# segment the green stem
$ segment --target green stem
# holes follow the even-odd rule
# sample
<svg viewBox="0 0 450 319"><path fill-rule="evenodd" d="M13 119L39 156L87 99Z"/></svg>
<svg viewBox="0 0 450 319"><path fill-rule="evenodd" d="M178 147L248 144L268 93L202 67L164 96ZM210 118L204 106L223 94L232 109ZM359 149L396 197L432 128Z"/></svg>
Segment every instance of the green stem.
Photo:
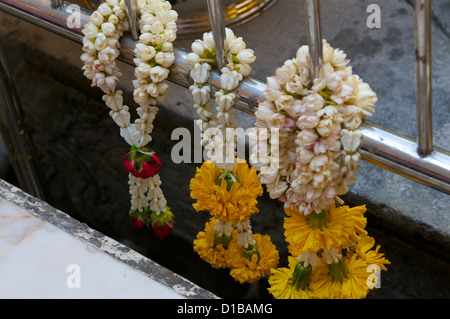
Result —
<svg viewBox="0 0 450 319"><path fill-rule="evenodd" d="M298 262L294 269L292 276L290 279L290 284L297 290L304 290L308 285L310 280L312 269L311 265L307 266L309 267L304 267L304 266L303 262Z"/></svg>
<svg viewBox="0 0 450 319"><path fill-rule="evenodd" d="M328 225L328 214L326 210L322 210L322 212L318 214L314 211L309 214L308 217L310 225L313 228L318 228L321 230Z"/></svg>

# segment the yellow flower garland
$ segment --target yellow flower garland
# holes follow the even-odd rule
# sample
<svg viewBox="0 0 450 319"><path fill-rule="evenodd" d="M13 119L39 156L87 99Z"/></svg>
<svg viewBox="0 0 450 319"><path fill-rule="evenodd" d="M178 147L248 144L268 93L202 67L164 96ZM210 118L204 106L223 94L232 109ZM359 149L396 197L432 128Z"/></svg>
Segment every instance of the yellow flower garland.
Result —
<svg viewBox="0 0 450 319"><path fill-rule="evenodd" d="M194 178L191 181L190 186L192 198L198 201L192 205L198 211L208 211L219 220L235 224L239 222L248 220L253 213L259 212L256 198L262 195L263 189L259 181L256 171L248 166L246 162L236 164L231 172L239 179L228 189L225 179L218 186L217 181L223 170L210 161L205 161L199 169L198 167Z"/></svg>

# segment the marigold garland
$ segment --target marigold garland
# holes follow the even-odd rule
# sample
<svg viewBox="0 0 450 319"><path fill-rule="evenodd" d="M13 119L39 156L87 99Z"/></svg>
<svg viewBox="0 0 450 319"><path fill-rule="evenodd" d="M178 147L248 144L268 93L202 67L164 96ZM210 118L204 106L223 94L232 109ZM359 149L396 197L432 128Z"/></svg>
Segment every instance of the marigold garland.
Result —
<svg viewBox="0 0 450 319"><path fill-rule="evenodd" d="M284 225L289 254L289 268L274 269L269 279L269 292L276 298L364 298L370 289L367 282L369 265L374 265L381 270L386 270L385 264L390 263L379 252L379 245L375 250L371 250L375 242L366 232L365 205L350 208L338 197L348 192L348 188L356 179L355 175L360 169L359 162L361 158L359 151L363 136L358 129L365 117L373 113L377 97L368 84L364 83L352 70L344 52L333 48L323 40L323 64L316 79L311 77L311 63L307 46L300 47L295 58L286 61L283 66L276 70L275 76L268 78L264 101L260 103L256 112L256 122L250 138L254 145L250 160L252 166L258 170L261 183L265 184L270 197L283 202L286 215Z"/></svg>
<svg viewBox="0 0 450 319"><path fill-rule="evenodd" d="M251 168L245 161L236 157L236 136L229 136L226 128L235 128L233 107L238 96L234 91L242 79L251 72L250 64L255 60L254 52L247 48L242 38L236 37L230 29L226 27L226 38L225 42L226 64L220 71L220 80L222 88L214 95L217 106L214 114L211 98L212 90L208 83L211 70L217 65L213 35L211 31L203 34L203 38L195 41L192 45L192 51L186 58L191 70L190 74L195 83L189 87L194 100L194 107L201 119L197 123L202 132L202 144L208 151L209 160L205 161L197 171L190 183L191 197L197 201L192 205L196 211L209 211L212 216L211 221L205 225L205 231L199 232L194 243L194 249L203 260L210 263L213 268L230 267L230 275L241 283L253 283L270 274L270 270L278 264L278 252L267 235L253 234L250 224L251 215L259 212L257 205L257 197L262 195L263 189L255 169Z"/></svg>

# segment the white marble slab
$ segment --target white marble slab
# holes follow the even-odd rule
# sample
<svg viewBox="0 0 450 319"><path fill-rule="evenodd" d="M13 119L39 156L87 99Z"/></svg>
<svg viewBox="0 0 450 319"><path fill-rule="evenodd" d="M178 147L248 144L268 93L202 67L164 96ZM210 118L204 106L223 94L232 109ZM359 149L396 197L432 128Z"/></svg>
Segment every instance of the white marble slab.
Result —
<svg viewBox="0 0 450 319"><path fill-rule="evenodd" d="M90 244L64 231L24 209L0 196L0 298L71 298L156 298L161 299L168 298L172 299L187 298L171 287L166 286Z"/></svg>

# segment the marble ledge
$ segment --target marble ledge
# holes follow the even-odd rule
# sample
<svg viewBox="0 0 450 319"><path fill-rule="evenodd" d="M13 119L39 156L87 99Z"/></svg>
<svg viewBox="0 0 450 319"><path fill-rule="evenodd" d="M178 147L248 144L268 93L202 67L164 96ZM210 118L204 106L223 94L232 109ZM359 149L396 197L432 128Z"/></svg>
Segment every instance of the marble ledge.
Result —
<svg viewBox="0 0 450 319"><path fill-rule="evenodd" d="M66 214L27 194L18 188L0 179L0 299L144 299L217 298L216 296L125 246L77 221Z"/></svg>

